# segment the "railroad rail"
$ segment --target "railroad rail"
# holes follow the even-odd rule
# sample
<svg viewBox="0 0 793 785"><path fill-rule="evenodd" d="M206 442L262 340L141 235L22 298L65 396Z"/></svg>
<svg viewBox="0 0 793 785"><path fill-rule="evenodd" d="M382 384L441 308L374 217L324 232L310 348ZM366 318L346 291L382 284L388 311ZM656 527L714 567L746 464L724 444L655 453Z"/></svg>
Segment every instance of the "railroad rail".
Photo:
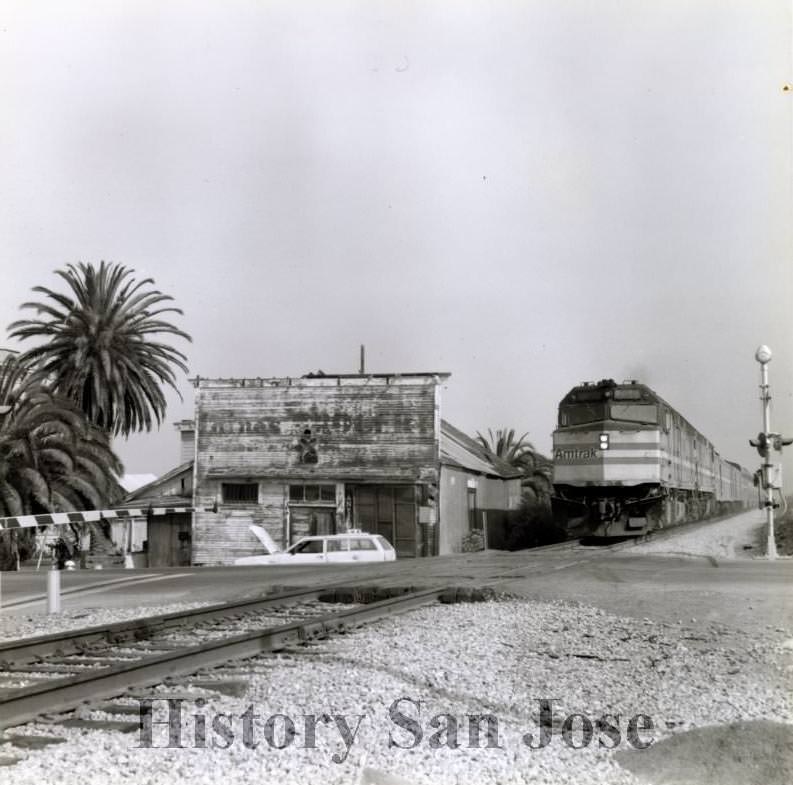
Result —
<svg viewBox="0 0 793 785"><path fill-rule="evenodd" d="M317 598L327 591L327 587L246 602L225 604L225 617L221 605L199 610L142 620L143 624L128 623L6 644L0 650L0 657L11 655L23 659L26 665L5 662L5 672L32 674L39 668L45 672L48 668L46 658L31 666L27 665L31 657L42 657L44 650L58 656L52 667L71 675L0 692L0 728L7 728L29 722L41 716L75 709L83 703L116 697L134 690L151 687L177 676L187 677L202 669L305 643L379 619L439 601L446 589L442 587L409 592L367 604L240 633L227 635L195 645L152 639L152 633L183 625L187 619L224 617L228 619L235 609L259 610L255 605L295 604L311 597ZM151 644L151 651L132 658L125 653L125 641L142 639ZM79 658L70 661L63 653L92 643L102 643L110 648L81 650ZM58 638L66 649L58 648Z"/></svg>
<svg viewBox="0 0 793 785"><path fill-rule="evenodd" d="M202 607L108 624L82 628L65 632L27 638L0 643L0 664L11 662L19 663L41 658L57 652L63 654L79 651L88 646L100 643L121 643L127 641L141 640L163 630L241 614L315 600L333 588L335 583L326 586L274 593L255 598L218 603Z"/></svg>

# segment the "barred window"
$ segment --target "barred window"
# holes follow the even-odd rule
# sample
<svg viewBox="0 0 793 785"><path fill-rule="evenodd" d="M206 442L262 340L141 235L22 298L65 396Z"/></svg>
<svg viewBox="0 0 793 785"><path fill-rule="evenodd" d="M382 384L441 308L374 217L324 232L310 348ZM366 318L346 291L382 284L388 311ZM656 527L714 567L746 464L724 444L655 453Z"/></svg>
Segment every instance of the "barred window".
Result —
<svg viewBox="0 0 793 785"><path fill-rule="evenodd" d="M258 503L258 483L222 483L222 498L224 503Z"/></svg>
<svg viewBox="0 0 793 785"><path fill-rule="evenodd" d="M336 490L335 485L289 485L289 496L290 502L335 502L336 498Z"/></svg>

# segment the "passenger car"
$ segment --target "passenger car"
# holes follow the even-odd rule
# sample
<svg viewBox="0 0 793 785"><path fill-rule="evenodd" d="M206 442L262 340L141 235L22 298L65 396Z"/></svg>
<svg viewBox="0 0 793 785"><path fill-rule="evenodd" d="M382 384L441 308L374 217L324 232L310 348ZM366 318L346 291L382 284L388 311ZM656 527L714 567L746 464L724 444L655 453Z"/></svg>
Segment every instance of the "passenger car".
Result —
<svg viewBox="0 0 793 785"><path fill-rule="evenodd" d="M233 562L237 566L266 565L303 565L358 562L376 562L395 561L397 552L383 536L352 530L343 534L310 536L302 538L285 551L276 551L266 554L238 558ZM267 548L272 550L270 537L262 537L260 527L250 526L253 532Z"/></svg>

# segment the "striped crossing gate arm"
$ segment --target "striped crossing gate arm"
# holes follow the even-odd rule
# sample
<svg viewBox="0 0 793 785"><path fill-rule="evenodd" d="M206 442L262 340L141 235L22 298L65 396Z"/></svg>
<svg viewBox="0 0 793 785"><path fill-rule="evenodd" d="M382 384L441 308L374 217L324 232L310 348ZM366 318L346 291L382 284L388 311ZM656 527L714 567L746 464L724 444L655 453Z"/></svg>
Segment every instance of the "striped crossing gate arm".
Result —
<svg viewBox="0 0 793 785"><path fill-rule="evenodd" d="M159 507L79 511L5 517L0 519L0 531L48 525L65 525L71 523L79 523L104 520L118 520L131 518L183 513L203 512L216 512L216 508L197 508L190 506L182 507Z"/></svg>

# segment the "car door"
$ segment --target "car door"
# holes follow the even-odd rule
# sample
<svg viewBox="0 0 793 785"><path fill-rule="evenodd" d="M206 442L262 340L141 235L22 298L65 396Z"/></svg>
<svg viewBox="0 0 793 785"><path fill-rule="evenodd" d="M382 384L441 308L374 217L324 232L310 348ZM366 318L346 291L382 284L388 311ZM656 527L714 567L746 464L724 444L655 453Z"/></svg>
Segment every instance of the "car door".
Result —
<svg viewBox="0 0 793 785"><path fill-rule="evenodd" d="M338 539L330 539L326 540L326 561L330 563L350 562L349 538L340 538Z"/></svg>
<svg viewBox="0 0 793 785"><path fill-rule="evenodd" d="M309 538L299 542L287 552L291 554L289 558L281 563L298 565L323 564L326 558L325 551L325 541L321 538Z"/></svg>

